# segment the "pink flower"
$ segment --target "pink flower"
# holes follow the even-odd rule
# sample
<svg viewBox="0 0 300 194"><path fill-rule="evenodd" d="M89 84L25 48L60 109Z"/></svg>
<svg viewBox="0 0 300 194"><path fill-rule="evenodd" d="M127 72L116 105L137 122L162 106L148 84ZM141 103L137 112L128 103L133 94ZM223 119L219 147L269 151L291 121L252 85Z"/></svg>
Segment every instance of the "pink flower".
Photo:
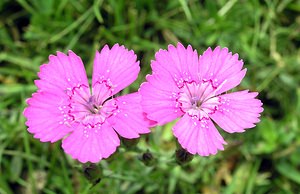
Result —
<svg viewBox="0 0 300 194"><path fill-rule="evenodd" d="M103 158L107 158L113 153L120 144L119 135L125 138L137 138L140 134L149 133L149 122L145 118L140 105L141 97L139 93L135 93L114 98L113 96L129 85L137 78L140 68L136 56L133 51L129 51L123 46L116 44L111 49L106 45L101 51L96 53L92 78L92 88L90 89L82 60L70 50L67 55L57 51L57 56L53 55L49 56L49 63L42 65L38 75L40 79L35 81L38 89L27 102L28 106L23 113L27 119L28 131L43 142L54 142L62 139L62 146L65 152L71 155L73 159L78 159L81 163L90 162L97 163Z"/></svg>
<svg viewBox="0 0 300 194"><path fill-rule="evenodd" d="M259 120L260 114L263 110L261 101L255 98L258 94L247 90L225 94L223 93L239 85L246 73L246 69L242 69L243 65L243 61L238 59L238 54L231 55L227 48L216 47L213 51L209 48L199 58L196 50L193 50L191 46L185 48L182 44L178 43L177 47L169 45L168 50L159 50L155 56L155 60L151 62L153 73L146 77L147 81L141 85L140 92L142 96L142 107L149 119L156 121L161 125L181 117L172 130L182 147L192 154L198 154L202 156L214 155L219 150L223 150L226 143L214 125L213 121L217 124L224 130L229 133L240 132L244 132L246 128L252 128Z"/></svg>

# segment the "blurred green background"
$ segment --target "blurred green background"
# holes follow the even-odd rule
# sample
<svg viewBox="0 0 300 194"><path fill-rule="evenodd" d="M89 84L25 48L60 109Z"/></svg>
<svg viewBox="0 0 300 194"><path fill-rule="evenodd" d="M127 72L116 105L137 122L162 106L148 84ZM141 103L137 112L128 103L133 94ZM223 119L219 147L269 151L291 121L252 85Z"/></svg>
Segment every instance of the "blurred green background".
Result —
<svg viewBox="0 0 300 194"><path fill-rule="evenodd" d="M300 20L300 1L284 0L219 0L215 1L179 0L112 0L108 1L100 0L89 1L77 0L0 0L0 176L0 193L45 193L49 194L60 193L151 193L172 194L213 193L257 193L300 193ZM136 149L129 149L122 145L110 159L101 161L99 165L104 173L101 182L92 186L83 175L81 165L62 152L59 142L53 144L40 142L27 132L22 113L25 106L25 101L36 89L33 82L37 77L40 65L47 62L49 54L54 54L57 50L65 52L70 49L82 57L90 77L92 70L92 64L95 50L100 49L106 44L120 43L135 51L141 61L142 70L138 80L122 93L135 92L144 80L145 75L150 72L150 60L154 58L154 53L160 48L166 48L168 44L175 44L179 41L186 45L191 44L200 54L208 47L222 46L227 47L243 59L248 70L245 78L237 89L248 89L260 92L259 98L263 101L265 110L257 127L240 134L222 134L228 143L224 151L220 152L215 156L205 157L195 156L192 162L181 166L174 162L174 152L176 148L176 139L170 134L173 123L153 129L153 133L142 137ZM155 159L153 166L145 166L138 158L149 149Z"/></svg>

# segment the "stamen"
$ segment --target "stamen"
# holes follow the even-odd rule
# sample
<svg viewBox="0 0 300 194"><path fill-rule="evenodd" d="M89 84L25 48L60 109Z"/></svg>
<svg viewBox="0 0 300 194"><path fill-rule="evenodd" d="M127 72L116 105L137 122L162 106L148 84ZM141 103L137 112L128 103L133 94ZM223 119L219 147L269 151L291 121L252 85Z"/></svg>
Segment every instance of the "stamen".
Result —
<svg viewBox="0 0 300 194"><path fill-rule="evenodd" d="M207 119L209 118L209 114L212 114L217 108L220 102L219 103L218 97L215 97L215 93L216 89L212 84L211 80L207 80L209 81L203 81L203 82L199 84L194 82L190 83L184 83L184 87L181 90L178 100L180 107L183 112L185 112L192 117L201 120L204 118Z"/></svg>
<svg viewBox="0 0 300 194"><path fill-rule="evenodd" d="M73 118L74 122L82 123L85 126L89 126L93 128L97 125L102 125L108 117L112 116L118 108L113 98L106 95L95 96L97 95L91 95L87 87L80 86L72 88L72 93L70 97L70 110L68 113L69 116ZM109 93L113 93L107 87ZM101 92L99 91L97 94Z"/></svg>

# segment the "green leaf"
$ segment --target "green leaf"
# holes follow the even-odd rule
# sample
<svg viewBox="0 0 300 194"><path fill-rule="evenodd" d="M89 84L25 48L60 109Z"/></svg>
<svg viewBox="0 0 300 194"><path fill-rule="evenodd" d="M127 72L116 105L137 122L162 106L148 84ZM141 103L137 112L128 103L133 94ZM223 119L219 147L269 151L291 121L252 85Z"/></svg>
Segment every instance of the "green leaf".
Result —
<svg viewBox="0 0 300 194"><path fill-rule="evenodd" d="M300 184L300 174L297 168L296 168L290 164L286 162L281 162L276 165L276 168L280 174L281 174L287 178L299 184Z"/></svg>

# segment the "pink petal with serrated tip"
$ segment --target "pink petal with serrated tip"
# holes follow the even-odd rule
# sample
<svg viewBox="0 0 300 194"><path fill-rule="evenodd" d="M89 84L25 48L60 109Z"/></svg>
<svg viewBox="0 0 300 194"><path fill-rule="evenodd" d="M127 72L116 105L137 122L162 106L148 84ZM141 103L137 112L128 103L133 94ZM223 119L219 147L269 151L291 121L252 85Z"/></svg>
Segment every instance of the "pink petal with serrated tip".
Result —
<svg viewBox="0 0 300 194"><path fill-rule="evenodd" d="M140 136L140 134L145 134L150 132L149 127L151 125L151 121L145 118L144 112L143 112L140 104L141 98L140 94L138 93L133 93L123 96L119 97L115 99L116 102L118 107L118 111L111 117L109 121L112 125L113 127L119 135L125 138L131 139L132 138L136 138Z"/></svg>
<svg viewBox="0 0 300 194"><path fill-rule="evenodd" d="M107 158L116 151L117 147L121 144L118 136L111 126L105 124L100 127L90 128L84 128L87 126L78 125L72 134L62 141L62 146L65 152L70 155L73 159L77 159L82 163L91 162L95 163L99 162L102 158Z"/></svg>
<svg viewBox="0 0 300 194"><path fill-rule="evenodd" d="M218 109L215 113L210 115L211 118L224 130L230 133L239 132L244 132L246 128L253 128L259 121L260 114L263 110L261 101L254 98L259 94L255 92L250 93L246 90L244 91L235 92L219 96L220 100L220 105Z"/></svg>
<svg viewBox="0 0 300 194"><path fill-rule="evenodd" d="M206 120L200 121L189 116L190 115L185 114L175 125L173 128L173 132L175 136L178 140L182 147L192 154L198 154L202 156L207 156L216 154L218 150L222 150L225 148L222 146L226 143L215 127L211 120Z"/></svg>
<svg viewBox="0 0 300 194"><path fill-rule="evenodd" d="M96 52L94 62L92 82L93 87L98 83L105 82L112 90L112 95L116 94L121 90L130 85L137 77L140 70L139 61L137 61L137 57L131 49L130 51L123 46L118 46L120 45L116 44L110 49L106 44L100 52ZM97 91L93 90L93 94L97 94Z"/></svg>

